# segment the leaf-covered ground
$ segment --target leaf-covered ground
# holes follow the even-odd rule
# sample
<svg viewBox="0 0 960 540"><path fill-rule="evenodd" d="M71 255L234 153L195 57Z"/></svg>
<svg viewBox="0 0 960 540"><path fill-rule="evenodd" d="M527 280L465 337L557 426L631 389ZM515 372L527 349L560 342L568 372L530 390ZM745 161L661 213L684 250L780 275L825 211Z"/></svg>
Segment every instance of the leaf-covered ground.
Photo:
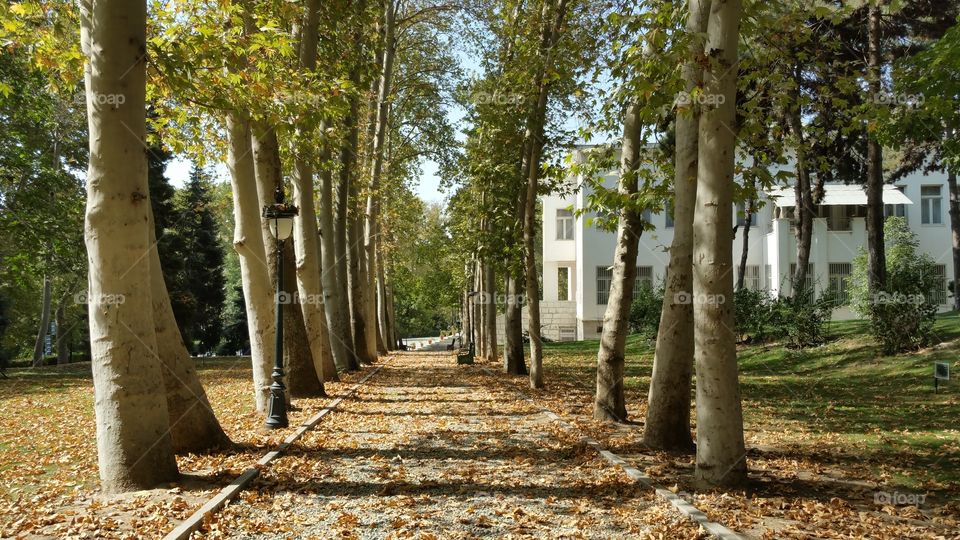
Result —
<svg viewBox="0 0 960 540"><path fill-rule="evenodd" d="M203 528L207 538L233 536L271 538L281 532L297 538L474 538L478 537L593 538L697 538L700 534L694 526L648 490L639 487L579 442L578 435L564 430L501 383L474 369L456 366L450 354L415 354L396 357L335 413L302 438L295 452L276 461L241 497L241 502L230 506Z"/></svg>
<svg viewBox="0 0 960 540"><path fill-rule="evenodd" d="M644 343L631 339L626 384L633 425L613 426L590 420L596 343L554 344L546 349L547 390L529 391L525 378L494 373L500 366L457 366L449 354L408 353L395 356L351 398L293 446L290 453L271 464L238 500L206 522L198 537L389 538L555 537L696 538L703 534L667 504L605 462L580 442L580 434L565 430L538 411L549 408L675 492L681 492L712 519L753 538L960 538L956 386L934 397L925 386L930 359L956 357L956 340L915 355L877 359L855 329L840 328L839 341L801 354L767 346L749 346L739 351L751 474L749 485L730 492L696 492L691 485L692 457L655 453L639 444L650 356ZM224 452L179 457L183 483L119 497L98 493L91 383L87 365L15 371L0 385L0 537L142 538L162 536L278 443L288 432L265 432L252 406L248 359L204 360L198 369L218 416L237 446ZM291 426L315 414L329 399L298 399ZM344 393L363 372L326 386L331 397ZM921 503L876 504L884 497L924 497ZM517 399L516 390L534 396L536 405Z"/></svg>
<svg viewBox="0 0 960 540"><path fill-rule="evenodd" d="M269 465L237 501L208 521L197 537L384 538L564 537L579 538L699 538L700 530L648 490L636 485L579 442L579 436L556 425L502 382L476 369L456 365L449 354L398 354L335 411L297 442L288 454ZM180 469L188 473L182 485L118 496L103 496L96 489L96 457L90 379L84 367L15 372L14 379L0 383L0 399L5 411L24 410L29 416L3 415L0 427L4 443L0 450L0 537L140 538L161 536L281 440L286 432L263 432L250 403L249 370L236 360L202 364L200 372L217 414L238 447L220 454L180 457ZM327 400L298 400L291 426L315 413ZM344 391L360 375L354 374L341 383L327 385L331 395Z"/></svg>

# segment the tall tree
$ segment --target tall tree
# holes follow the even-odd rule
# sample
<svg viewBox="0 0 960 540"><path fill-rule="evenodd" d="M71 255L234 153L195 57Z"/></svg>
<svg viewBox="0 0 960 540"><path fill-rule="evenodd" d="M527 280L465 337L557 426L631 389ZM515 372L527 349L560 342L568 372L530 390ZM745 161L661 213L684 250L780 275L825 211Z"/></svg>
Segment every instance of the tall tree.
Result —
<svg viewBox="0 0 960 540"><path fill-rule="evenodd" d="M149 204L146 159L142 149L146 135L146 3L111 0L84 0L81 4L81 44L88 61L85 77L87 95L90 157L87 186L86 240L89 262L89 295L96 300L89 308L100 480L105 491L120 491L149 488L176 479L178 474L169 430L168 410L162 387L162 367L158 359L151 290L150 246ZM116 106L102 104L101 96L122 96L123 104Z"/></svg>
<svg viewBox="0 0 960 540"><path fill-rule="evenodd" d="M593 415L595 419L622 422L626 421L627 415L624 390L624 375L626 338L637 270L636 266L639 240L643 230L643 223L635 199L638 189L637 171L642 151L642 128L638 104L630 104L625 114L620 164L619 193L626 203L620 212L610 291L604 318L597 360L597 376Z"/></svg>
<svg viewBox="0 0 960 540"><path fill-rule="evenodd" d="M708 21L704 55L711 60L704 66L704 94L723 97L714 101L718 105L702 109L699 119L697 193L694 217L693 292L697 420L697 451L695 476L698 482L708 485L732 485L742 482L746 476L746 460L734 330L731 216L736 138L733 128L736 120L737 56L741 8L739 0L719 0L712 2Z"/></svg>
<svg viewBox="0 0 960 540"><path fill-rule="evenodd" d="M674 235L670 249L670 260L667 272L661 318L658 329L643 437L644 443L655 448L678 450L693 450L690 429L691 378L693 369L694 347L693 337L694 327L692 296L693 224L697 192L699 107L691 98L679 102L675 123L675 146L673 187ZM703 81L703 71L698 60L703 50L703 39L711 7L710 0L689 0L685 31L689 36L688 52L682 67L683 90L685 96L695 96Z"/></svg>
<svg viewBox="0 0 960 540"><path fill-rule="evenodd" d="M182 251L176 254L181 258L181 267L176 280L185 299L181 301L181 312L174 307L181 330L189 350L194 353L212 351L220 341L222 330L221 314L226 300L225 281L223 273L224 255L218 236L218 227L212 210L209 181L199 167L194 164L187 183L177 196L177 218L170 228Z"/></svg>

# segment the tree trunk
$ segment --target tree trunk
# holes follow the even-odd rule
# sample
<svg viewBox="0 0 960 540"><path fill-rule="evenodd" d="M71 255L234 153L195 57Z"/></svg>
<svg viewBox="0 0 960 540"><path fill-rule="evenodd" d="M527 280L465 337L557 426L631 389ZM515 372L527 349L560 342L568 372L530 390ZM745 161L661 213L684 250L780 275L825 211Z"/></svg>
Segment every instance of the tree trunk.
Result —
<svg viewBox="0 0 960 540"><path fill-rule="evenodd" d="M486 313L485 319L486 325L484 333L487 341L486 350L486 361L495 363L498 359L498 351L497 328L496 320L497 316L496 303L496 281L493 266L489 261L485 261L483 268L484 287L487 294L488 301L484 306Z"/></svg>
<svg viewBox="0 0 960 540"><path fill-rule="evenodd" d="M85 72L89 135L89 159L85 235L89 266L89 319L99 470L102 487L106 493L152 488L177 479L178 473L169 428L168 412L162 384L162 367L158 359L152 307L149 253L149 201L146 158L143 147L146 134L146 56L146 4L105 0L81 2L81 44L88 63ZM98 105L98 96L124 96L124 104L117 106Z"/></svg>
<svg viewBox="0 0 960 540"><path fill-rule="evenodd" d="M796 90L793 99L793 103L787 115L787 120L796 140L796 170L794 215L797 250L797 262L792 278L791 288L794 295L806 287L806 280L808 271L810 251L812 243L814 207L808 165L807 165L805 140L801 118L801 112L799 104L799 90ZM800 83L799 66L795 73L796 85Z"/></svg>
<svg viewBox="0 0 960 540"><path fill-rule="evenodd" d="M250 344L256 407L259 412L266 413L272 380L271 375L274 363L272 343L275 331L275 300L270 277L261 226L260 208L251 145L249 122L239 113L230 111L225 118L228 138L228 166L231 177L235 225L233 245L239 257Z"/></svg>
<svg viewBox="0 0 960 540"><path fill-rule="evenodd" d="M49 333L52 290L52 283L50 277L45 275L43 281L41 308L41 316L39 328L34 348L32 360L32 366L37 367L43 365L46 338Z"/></svg>
<svg viewBox="0 0 960 540"><path fill-rule="evenodd" d="M56 339L57 365L67 365L70 361L70 354L69 341L68 337L70 332L66 325L66 306L71 296L72 290L68 289L60 299L55 312L55 318L57 333Z"/></svg>
<svg viewBox="0 0 960 540"><path fill-rule="evenodd" d="M394 303L394 293L392 285L387 286L387 314L389 323L388 328L389 342L392 343L394 348L398 347L399 343L399 333L396 321L396 313Z"/></svg>
<svg viewBox="0 0 960 540"><path fill-rule="evenodd" d="M717 107L703 109L699 120L698 185L694 223L693 293L695 343L697 432L696 481L707 486L738 484L746 479L746 460L734 330L731 217L736 137L729 131L735 120L736 70L740 0L713 1L708 27L706 48L712 60L704 71L704 94L724 97Z"/></svg>
<svg viewBox="0 0 960 540"><path fill-rule="evenodd" d="M883 189L882 148L875 134L868 132L867 145L867 184L866 188L867 204L866 220L868 259L868 280L871 293L883 290L886 282L886 267L884 237L884 207L882 197ZM871 3L868 12L868 37L869 41L868 60L868 75L869 89L871 96L877 96L881 91L881 7L876 3Z"/></svg>
<svg viewBox="0 0 960 540"><path fill-rule="evenodd" d="M738 268L737 279L735 290L741 290L744 286L744 278L748 260L749 246L749 235L752 224L752 214L754 210L754 198L751 196L747 201L745 205L745 222L743 232L741 256Z"/></svg>
<svg viewBox="0 0 960 540"><path fill-rule="evenodd" d="M474 269L473 278L473 288L476 294L472 296L471 302L472 316L472 329L473 333L472 340L475 345L475 351L479 356L482 349L483 338L482 335L482 318L483 314L482 305L483 299L482 295L481 282L477 265L473 262L472 265Z"/></svg>
<svg viewBox="0 0 960 540"><path fill-rule="evenodd" d="M299 209L299 218L294 220L293 242L296 253L296 280L303 320L306 328L315 370L320 381L338 380L333 359L325 311L324 291L321 280L320 242L314 200L313 163L301 156L296 154L293 173L293 202ZM319 0L309 0L305 3L299 51L301 69L311 73L316 67L318 34Z"/></svg>
<svg viewBox="0 0 960 540"><path fill-rule="evenodd" d="M350 243L348 260L349 264L348 280L350 291L350 300L354 345L358 361L362 364L372 364L375 359L373 355L368 349L367 335L370 330L366 320L365 297L366 279L364 269L364 251L362 247L363 237L362 229L363 225L361 218L350 219L349 234ZM358 196L358 191L353 181L351 189L351 199L356 200Z"/></svg>
<svg viewBox="0 0 960 540"><path fill-rule="evenodd" d="M642 233L642 220L636 208L622 208L620 212L610 291L605 312L597 360L596 390L593 415L595 419L618 422L626 422L627 418L624 389L625 345L637 270L636 266L639 240ZM638 180L636 175L642 149L641 130L638 105L632 103L627 110L624 122L619 185L620 197L635 204L638 188Z"/></svg>
<svg viewBox="0 0 960 540"><path fill-rule="evenodd" d="M369 363L371 360L366 352L366 340L363 327L361 282L357 279L359 275L359 252L357 244L359 237L355 220L350 215L350 201L356 199L357 188L353 183L353 169L355 165L359 134L359 97L354 95L349 98L349 109L344 119L343 129L346 134L341 146L337 209L337 241L338 279L345 287L348 293L342 301L345 307L344 313L349 316L351 339L350 343L349 370L358 370L361 363ZM361 85L361 58L363 51L363 33L358 30L354 32L353 43L355 56L350 72L351 83L358 89Z"/></svg>
<svg viewBox="0 0 960 540"><path fill-rule="evenodd" d="M334 224L334 216L336 209L334 202L332 172L326 166L320 173L321 186L320 201L321 257L322 266L321 279L324 296L324 309L330 341L330 350L335 369L330 374L325 371L324 375L327 380L336 380L336 369L349 370L351 366L350 351L347 345L351 340L347 313L343 308L345 283L341 281L339 272L337 230ZM322 138L321 160L324 164L330 160L330 143L326 133L327 123L322 122L319 130Z"/></svg>
<svg viewBox="0 0 960 540"><path fill-rule="evenodd" d="M522 303L520 299L522 292L519 277L511 273L506 276L505 333L505 350L504 359L506 372L515 375L527 375L528 373L525 362L522 334Z"/></svg>
<svg viewBox="0 0 960 540"><path fill-rule="evenodd" d="M313 358L302 309L300 309L296 300L297 282L297 273L295 249L289 240L283 243L284 302L283 317L284 330L283 339L287 381L286 385L292 397L317 397L326 395L321 376L316 367L317 360Z"/></svg>
<svg viewBox="0 0 960 540"><path fill-rule="evenodd" d="M643 442L650 447L667 450L692 451L694 447L690 430L691 383L694 357L692 287L693 224L697 192L699 107L691 100L691 111L678 111L675 130L674 235L670 249L670 258L656 343L643 438ZM703 70L698 60L703 53L703 35L706 31L710 4L710 0L691 0L688 5L689 12L685 30L692 36L688 58L681 68L685 90L689 96L702 84Z"/></svg>
<svg viewBox="0 0 960 540"><path fill-rule="evenodd" d="M487 332L487 312L486 305L490 300L486 286L486 280L483 266L479 260L475 259L473 264L475 269L475 281L478 292L477 299L477 303L479 310L479 314L477 328L478 342L477 351L479 358L486 358L488 341Z"/></svg>
<svg viewBox="0 0 960 540"><path fill-rule="evenodd" d="M566 15L568 0L557 0L554 12L550 12L550 2L544 2L542 13L542 29L539 57L541 64L538 68L536 83L539 92L538 99L525 137L529 144L529 156L526 179L527 185L523 230L525 259L525 271L528 312L528 331L530 342L530 384L532 388L540 388L544 386L542 367L543 355L540 330L539 291L539 281L537 273L535 240L537 233L536 205L544 137L544 127L551 80L545 75L553 60L552 51L559 37L559 33Z"/></svg>
<svg viewBox="0 0 960 540"><path fill-rule="evenodd" d="M949 192L949 213L951 221L952 256L953 260L953 309L960 312L960 189L958 189L957 176L956 172L951 169L947 171L947 181Z"/></svg>
<svg viewBox="0 0 960 540"><path fill-rule="evenodd" d="M381 354L386 354L395 348L390 342L389 333L388 300L384 266L382 262L378 265L377 285L377 307L378 329L378 349ZM382 260L382 250L379 237L377 241L378 249L378 259Z"/></svg>
<svg viewBox="0 0 960 540"><path fill-rule="evenodd" d="M201 452L217 448L227 448L231 442L218 421L198 376L194 362L185 344L176 321L163 275L157 244L153 215L151 210L149 223L151 290L154 326L157 339L157 355L163 366L163 379L169 416L170 433L175 453L182 454Z"/></svg>

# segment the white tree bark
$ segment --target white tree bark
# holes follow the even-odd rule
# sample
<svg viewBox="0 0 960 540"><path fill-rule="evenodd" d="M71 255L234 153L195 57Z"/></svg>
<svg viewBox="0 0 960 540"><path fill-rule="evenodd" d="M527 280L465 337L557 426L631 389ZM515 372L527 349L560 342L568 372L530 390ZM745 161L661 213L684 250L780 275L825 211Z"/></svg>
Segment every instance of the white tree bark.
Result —
<svg viewBox="0 0 960 540"><path fill-rule="evenodd" d="M271 283L263 238L260 210L252 152L249 122L239 113L230 111L225 119L228 137L228 166L231 176L235 225L234 234L234 247L239 256L242 283L245 301L253 371L253 379L257 411L266 414L273 363L273 342L275 330L275 301Z"/></svg>
<svg viewBox="0 0 960 540"><path fill-rule="evenodd" d="M301 308L316 372L320 381L335 380L337 376L330 348L330 342L323 302L324 294L321 278L320 243L314 197L313 164L302 156L297 155L294 165L293 184L293 202L299 209L299 218L294 220L293 234L296 257L296 276ZM318 34L319 0L307 0L301 32L300 55L301 68L311 72L316 68Z"/></svg>
<svg viewBox="0 0 960 540"><path fill-rule="evenodd" d="M170 430L174 451L178 453L187 453L227 447L231 442L223 430L217 419L197 374L194 362L186 348L171 306L168 290L164 280L155 234L152 210L149 223L151 288L154 324L158 346L157 353L163 367L163 377L169 418Z"/></svg>
<svg viewBox="0 0 960 540"><path fill-rule="evenodd" d="M694 221L693 293L695 341L697 432L696 479L702 486L735 485L746 478L746 460L734 330L732 244L731 230L736 138L734 134L738 32L741 9L740 0L715 0L712 4L707 31L706 56L712 59L704 71L704 95L715 96L719 105L702 109L699 126L698 188Z"/></svg>
<svg viewBox="0 0 960 540"><path fill-rule="evenodd" d="M349 369L348 348L349 336L348 317L341 308L345 285L338 281L336 237L334 222L335 207L333 195L333 185L332 172L326 168L320 171L321 188L320 201L321 260L322 264L321 280L324 294L324 314L326 318L332 361L337 369ZM328 162L330 155L330 143L326 133L326 122L320 125L321 139L321 162Z"/></svg>
<svg viewBox="0 0 960 540"><path fill-rule="evenodd" d="M691 98L688 111L678 110L675 127L674 230L655 351L644 433L644 443L654 448L691 451L694 447L690 429L691 383L694 360L692 286L693 225L697 189L697 169L699 109ZM703 70L697 60L703 49L703 40L700 36L705 33L710 7L710 0L689 0L686 30L691 36L689 56L682 69L686 96L692 96L702 83Z"/></svg>
<svg viewBox="0 0 960 540"><path fill-rule="evenodd" d="M614 256L610 291L605 312L597 360L597 380L593 415L595 419L625 423L627 419L624 388L625 346L637 270L636 265L639 238L642 233L642 221L638 211L628 208L620 210L616 247ZM641 152L641 126L638 106L632 103L627 110L624 122L620 169L619 192L623 197L630 198L638 192L638 180L636 174Z"/></svg>
<svg viewBox="0 0 960 540"><path fill-rule="evenodd" d="M103 490L111 492L151 488L176 479L178 475L169 429L167 404L164 394L153 318L149 250L149 202L146 158L144 150L146 131L145 99L146 87L146 3L112 0L82 0L81 5L81 44L87 60L85 79L89 133L89 158L85 236L89 265L89 318L99 469ZM123 104L107 105L105 99L101 96L123 96Z"/></svg>

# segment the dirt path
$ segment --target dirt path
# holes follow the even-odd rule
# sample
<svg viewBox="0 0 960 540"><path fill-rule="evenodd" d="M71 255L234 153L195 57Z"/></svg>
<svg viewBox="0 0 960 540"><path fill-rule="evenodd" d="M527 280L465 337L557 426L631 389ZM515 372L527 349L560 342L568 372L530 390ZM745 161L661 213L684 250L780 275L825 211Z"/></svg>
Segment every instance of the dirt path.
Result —
<svg viewBox="0 0 960 540"><path fill-rule="evenodd" d="M566 538L699 538L697 528L648 491L639 487L579 442L574 434L555 425L504 385L490 386L490 380L474 368L458 366L449 354L406 353L397 356L351 398L268 469L232 504L203 527L204 537L367 538L439 538L512 537Z"/></svg>

